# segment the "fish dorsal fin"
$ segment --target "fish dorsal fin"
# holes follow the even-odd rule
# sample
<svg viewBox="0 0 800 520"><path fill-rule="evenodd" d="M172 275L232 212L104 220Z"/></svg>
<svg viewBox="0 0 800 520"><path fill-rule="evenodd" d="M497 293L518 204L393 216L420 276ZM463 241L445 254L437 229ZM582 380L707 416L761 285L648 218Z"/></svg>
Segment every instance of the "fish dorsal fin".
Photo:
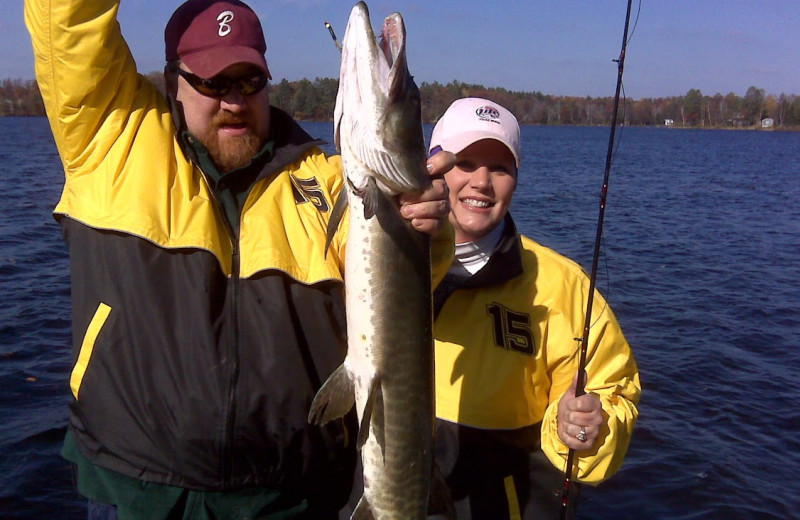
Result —
<svg viewBox="0 0 800 520"><path fill-rule="evenodd" d="M327 258L327 253L333 238L337 231L342 218L348 205L347 194L347 189L342 189L338 196L329 219L326 232L326 239L324 251L324 258Z"/></svg>

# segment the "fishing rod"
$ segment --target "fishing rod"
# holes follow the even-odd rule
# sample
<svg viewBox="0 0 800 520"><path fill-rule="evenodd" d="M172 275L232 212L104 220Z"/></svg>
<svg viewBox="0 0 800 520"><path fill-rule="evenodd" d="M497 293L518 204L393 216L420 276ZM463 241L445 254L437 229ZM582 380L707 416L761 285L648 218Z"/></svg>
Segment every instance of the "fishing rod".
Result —
<svg viewBox="0 0 800 520"><path fill-rule="evenodd" d="M600 196L599 213L594 246L592 266L583 333L581 340L577 379L575 395L577 397L585 394L585 388L586 378L585 369L588 341L592 315L592 310L602 238L603 225L610 172L614 150L616 124L622 81L626 48L628 40L628 31L631 12L632 0L628 0L621 50L618 59L614 60L617 64L618 71L611 126L606 159L603 185ZM561 520L566 520L569 507L569 492L571 487L575 462L575 449L569 448L562 494Z"/></svg>
<svg viewBox="0 0 800 520"><path fill-rule="evenodd" d="M325 26L328 30L337 48L341 53L342 50L342 46L338 40L330 23L326 21Z"/></svg>

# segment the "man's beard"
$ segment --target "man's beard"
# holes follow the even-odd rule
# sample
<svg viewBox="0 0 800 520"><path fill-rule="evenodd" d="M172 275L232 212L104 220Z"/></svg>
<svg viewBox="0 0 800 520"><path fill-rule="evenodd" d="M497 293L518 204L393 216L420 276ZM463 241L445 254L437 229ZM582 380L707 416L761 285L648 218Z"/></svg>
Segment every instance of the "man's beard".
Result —
<svg viewBox="0 0 800 520"><path fill-rule="evenodd" d="M218 129L225 124L239 123L243 120L220 113L215 117L209 130L200 140L206 148L218 169L222 173L226 173L240 167L247 165L263 146L264 140L251 132L241 136L230 136L220 140Z"/></svg>

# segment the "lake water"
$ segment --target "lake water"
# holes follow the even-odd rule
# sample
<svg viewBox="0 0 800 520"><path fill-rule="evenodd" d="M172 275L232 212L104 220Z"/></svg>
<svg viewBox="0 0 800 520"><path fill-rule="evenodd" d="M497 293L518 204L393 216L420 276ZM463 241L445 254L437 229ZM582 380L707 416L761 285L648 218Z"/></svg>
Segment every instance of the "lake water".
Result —
<svg viewBox="0 0 800 520"><path fill-rule="evenodd" d="M586 488L579 506L579 519L687 519L755 520L800 518L800 406L800 134L625 128L611 174L598 288L608 297L635 352L644 389L639 422L621 473L597 488ZM70 469L58 454L66 423L70 345L69 281L66 252L51 212L60 192L62 169L44 118L0 118L0 181L5 190L0 213L0 518L85 519L84 501L73 492ZM522 171L512 210L521 232L590 267L608 135L608 128L523 127ZM306 123L310 134L331 140L331 124Z"/></svg>

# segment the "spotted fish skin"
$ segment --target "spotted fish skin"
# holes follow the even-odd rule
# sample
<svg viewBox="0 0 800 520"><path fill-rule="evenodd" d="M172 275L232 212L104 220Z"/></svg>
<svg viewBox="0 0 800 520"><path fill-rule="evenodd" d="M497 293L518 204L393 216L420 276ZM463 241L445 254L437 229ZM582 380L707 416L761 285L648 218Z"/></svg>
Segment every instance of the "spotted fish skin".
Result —
<svg viewBox="0 0 800 520"><path fill-rule="evenodd" d="M348 342L348 352L344 362L323 385L312 404L309 420L318 425L342 416L355 405L360 422L358 442L363 468L364 492L351 518L399 519L410 520L426 518L432 475L434 412L434 389L430 246L429 236L418 232L400 215L395 196L405 193L420 193L428 186L418 90L407 70L404 23L397 12L384 20L381 42L376 42L366 5L362 2L353 7L343 41L341 73L335 113L335 140L342 157L349 217L345 264L345 290Z"/></svg>

